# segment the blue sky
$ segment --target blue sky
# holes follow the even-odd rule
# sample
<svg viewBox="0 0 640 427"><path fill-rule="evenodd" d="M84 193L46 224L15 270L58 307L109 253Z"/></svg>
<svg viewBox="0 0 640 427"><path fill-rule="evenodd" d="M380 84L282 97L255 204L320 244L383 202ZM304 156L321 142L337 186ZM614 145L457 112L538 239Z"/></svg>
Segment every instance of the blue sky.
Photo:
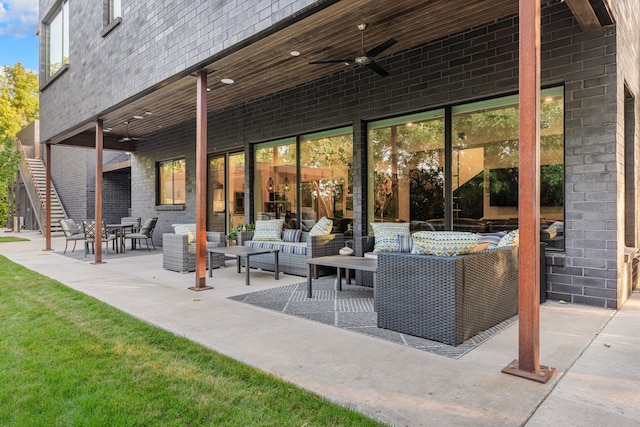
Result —
<svg viewBox="0 0 640 427"><path fill-rule="evenodd" d="M37 72L38 68L38 38L35 34L36 27L38 24L38 0L0 0L0 66L9 65L13 65L20 60L26 68Z"/></svg>

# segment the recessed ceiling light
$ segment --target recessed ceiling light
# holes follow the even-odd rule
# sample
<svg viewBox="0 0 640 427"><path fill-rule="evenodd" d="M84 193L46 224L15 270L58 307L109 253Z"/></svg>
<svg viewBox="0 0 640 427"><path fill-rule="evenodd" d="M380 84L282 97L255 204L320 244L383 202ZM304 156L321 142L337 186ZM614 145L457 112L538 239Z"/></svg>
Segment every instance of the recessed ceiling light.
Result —
<svg viewBox="0 0 640 427"><path fill-rule="evenodd" d="M228 78L224 78L220 80L222 81L221 82L228 85L233 84L236 82L232 79Z"/></svg>
<svg viewBox="0 0 640 427"><path fill-rule="evenodd" d="M145 115L152 115L152 112L147 110L147 111L144 112Z"/></svg>
<svg viewBox="0 0 640 427"><path fill-rule="evenodd" d="M104 132L111 132L112 130L112 128L110 127L106 127L108 128L104 128L103 131Z"/></svg>
<svg viewBox="0 0 640 427"><path fill-rule="evenodd" d="M132 118L137 119L139 120L144 118L144 117L139 115L136 115L132 116Z"/></svg>
<svg viewBox="0 0 640 427"><path fill-rule="evenodd" d="M298 51L294 51L296 50L292 51L291 50L290 55L295 57L300 56L300 52Z"/></svg>
<svg viewBox="0 0 640 427"><path fill-rule="evenodd" d="M211 88L208 88L207 86L206 90L207 92L211 92Z"/></svg>

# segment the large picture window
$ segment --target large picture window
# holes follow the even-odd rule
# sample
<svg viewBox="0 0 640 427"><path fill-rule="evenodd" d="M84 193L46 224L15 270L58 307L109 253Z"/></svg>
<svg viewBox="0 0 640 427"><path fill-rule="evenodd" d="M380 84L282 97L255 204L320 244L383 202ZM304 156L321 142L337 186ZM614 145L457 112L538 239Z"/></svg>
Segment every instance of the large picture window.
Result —
<svg viewBox="0 0 640 427"><path fill-rule="evenodd" d="M353 219L353 191L352 176L353 148L352 127L346 127L328 131L305 135L301 137L300 150L300 161L301 211L305 217L310 218L314 221L324 216L333 220L333 231L344 233L350 229ZM314 222L310 221L307 223L303 222L303 230Z"/></svg>
<svg viewBox="0 0 640 427"><path fill-rule="evenodd" d="M284 218L286 228L296 228L308 231L323 215L333 220L335 230L342 232L349 230L353 216L352 177L351 167L353 154L352 127L347 127L274 141L257 145L255 151L254 205L256 219Z"/></svg>
<svg viewBox="0 0 640 427"><path fill-rule="evenodd" d="M47 37L46 52L46 68L48 73L48 77L52 76L61 69L64 65L69 63L69 4L67 0L64 0L53 14L51 19L45 24Z"/></svg>
<svg viewBox="0 0 640 427"><path fill-rule="evenodd" d="M448 229L479 232L502 231L518 228L518 205L519 120L518 96L514 95L450 107L451 123L445 123L445 109L369 123L368 129L369 159L368 213L370 221L382 221L411 222L412 229ZM544 89L541 93L540 208L542 239L552 248L563 248L564 194L564 117L563 88ZM451 131L447 142L445 131L449 126Z"/></svg>
<svg viewBox="0 0 640 427"><path fill-rule="evenodd" d="M432 219L442 218L444 214L444 109L369 123L369 162L370 178L368 182L368 202L369 222L412 222L414 230L430 226L424 222Z"/></svg>
<svg viewBox="0 0 640 427"><path fill-rule="evenodd" d="M286 219L286 226L296 228L297 209L297 176L296 172L297 158L295 137L257 145L255 152L254 186L253 190L254 196L255 218L259 220L264 219Z"/></svg>
<svg viewBox="0 0 640 427"><path fill-rule="evenodd" d="M158 205L168 205L185 204L186 198L185 176L186 164L185 159L175 159L166 161L159 162L157 167L158 171Z"/></svg>

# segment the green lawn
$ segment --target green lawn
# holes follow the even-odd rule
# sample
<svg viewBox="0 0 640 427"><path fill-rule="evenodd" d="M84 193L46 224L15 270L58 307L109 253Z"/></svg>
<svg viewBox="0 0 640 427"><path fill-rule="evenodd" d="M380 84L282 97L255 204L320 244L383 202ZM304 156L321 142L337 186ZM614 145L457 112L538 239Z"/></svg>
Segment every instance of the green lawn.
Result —
<svg viewBox="0 0 640 427"><path fill-rule="evenodd" d="M28 241L30 240L25 238L13 236L0 236L0 243L9 242L15 242Z"/></svg>
<svg viewBox="0 0 640 427"><path fill-rule="evenodd" d="M364 426L381 424L276 378L207 349L188 340L142 322L105 304L14 263L0 255L0 425L5 426L235 426Z"/></svg>

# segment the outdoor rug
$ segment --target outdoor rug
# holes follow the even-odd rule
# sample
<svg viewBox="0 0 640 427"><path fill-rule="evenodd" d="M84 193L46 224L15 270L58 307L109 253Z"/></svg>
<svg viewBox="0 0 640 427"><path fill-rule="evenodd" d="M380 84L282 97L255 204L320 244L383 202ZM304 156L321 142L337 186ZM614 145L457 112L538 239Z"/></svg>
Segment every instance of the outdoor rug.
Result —
<svg viewBox="0 0 640 427"><path fill-rule="evenodd" d="M335 276L329 276L313 281L313 298L306 298L306 282L230 297L230 299L295 316L356 332L447 357L457 359L487 340L492 336L510 326L517 320L515 316L472 338L457 346L453 346L377 327L377 315L373 308L373 292L371 288L343 284L341 293L335 290Z"/></svg>

